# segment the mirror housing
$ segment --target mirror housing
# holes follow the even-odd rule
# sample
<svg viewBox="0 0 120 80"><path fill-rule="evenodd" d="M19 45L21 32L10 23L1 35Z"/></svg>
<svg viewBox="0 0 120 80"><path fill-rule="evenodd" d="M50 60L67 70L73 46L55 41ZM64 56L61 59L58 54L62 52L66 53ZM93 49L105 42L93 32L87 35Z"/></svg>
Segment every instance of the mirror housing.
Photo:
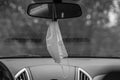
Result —
<svg viewBox="0 0 120 80"><path fill-rule="evenodd" d="M57 19L64 19L69 18L80 17L82 15L82 11L80 6L78 4L68 3L58 3L46 2L44 3L34 3L29 5L27 10L27 14L30 16L39 18L54 19L54 18Z"/></svg>

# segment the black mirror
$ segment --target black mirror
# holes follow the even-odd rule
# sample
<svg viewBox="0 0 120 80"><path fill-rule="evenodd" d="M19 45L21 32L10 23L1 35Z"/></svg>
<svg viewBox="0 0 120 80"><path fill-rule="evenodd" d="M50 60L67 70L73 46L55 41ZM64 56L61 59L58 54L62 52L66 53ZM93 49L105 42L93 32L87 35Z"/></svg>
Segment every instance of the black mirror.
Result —
<svg viewBox="0 0 120 80"><path fill-rule="evenodd" d="M38 3L30 4L28 7L27 11L28 15L32 16L33 17L41 18L54 19L52 18L59 19L72 18L76 17L80 17L82 15L82 11L80 6L78 4L66 3L54 3L48 2L46 3Z"/></svg>

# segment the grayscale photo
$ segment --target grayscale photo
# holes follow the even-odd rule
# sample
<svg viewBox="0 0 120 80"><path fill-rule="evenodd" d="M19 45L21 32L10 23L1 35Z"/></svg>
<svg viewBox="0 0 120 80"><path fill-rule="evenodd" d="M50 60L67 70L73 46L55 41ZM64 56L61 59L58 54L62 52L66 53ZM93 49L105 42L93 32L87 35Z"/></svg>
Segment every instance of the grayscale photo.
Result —
<svg viewBox="0 0 120 80"><path fill-rule="evenodd" d="M0 0L0 80L120 80L120 0Z"/></svg>

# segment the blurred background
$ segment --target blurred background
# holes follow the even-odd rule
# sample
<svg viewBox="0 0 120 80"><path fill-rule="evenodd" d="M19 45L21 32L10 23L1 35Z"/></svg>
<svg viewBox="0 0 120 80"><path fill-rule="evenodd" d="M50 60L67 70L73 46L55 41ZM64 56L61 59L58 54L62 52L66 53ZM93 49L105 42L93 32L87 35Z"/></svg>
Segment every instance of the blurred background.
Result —
<svg viewBox="0 0 120 80"><path fill-rule="evenodd" d="M120 57L120 6L120 0L66 0L64 1L70 2L74 2L78 4L82 7L83 13L82 17L71 19L59 20L59 23L64 42L69 55L70 56L88 56L109 57ZM36 1L42 1L40 0L0 0L0 56L9 56L27 54L32 54L45 56L49 56L46 46L46 35L48 27L47 22L49 20L44 19L40 19L31 17L27 15L26 11L29 4Z"/></svg>

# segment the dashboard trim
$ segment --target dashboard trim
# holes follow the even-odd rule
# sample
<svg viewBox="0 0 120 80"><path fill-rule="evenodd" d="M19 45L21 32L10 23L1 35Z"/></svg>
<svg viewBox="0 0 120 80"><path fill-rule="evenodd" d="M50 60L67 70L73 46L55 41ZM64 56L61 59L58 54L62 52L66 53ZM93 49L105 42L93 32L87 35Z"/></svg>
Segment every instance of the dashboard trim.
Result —
<svg viewBox="0 0 120 80"><path fill-rule="evenodd" d="M90 80L92 80L92 77L84 70L82 68L78 68L78 80L79 80L80 75L79 77L79 71L82 71L84 74L88 76Z"/></svg>
<svg viewBox="0 0 120 80"><path fill-rule="evenodd" d="M30 77L28 72L26 68L24 68L20 70L15 76L15 80L16 80L17 77L25 71L27 75L28 79L29 80L30 80Z"/></svg>

